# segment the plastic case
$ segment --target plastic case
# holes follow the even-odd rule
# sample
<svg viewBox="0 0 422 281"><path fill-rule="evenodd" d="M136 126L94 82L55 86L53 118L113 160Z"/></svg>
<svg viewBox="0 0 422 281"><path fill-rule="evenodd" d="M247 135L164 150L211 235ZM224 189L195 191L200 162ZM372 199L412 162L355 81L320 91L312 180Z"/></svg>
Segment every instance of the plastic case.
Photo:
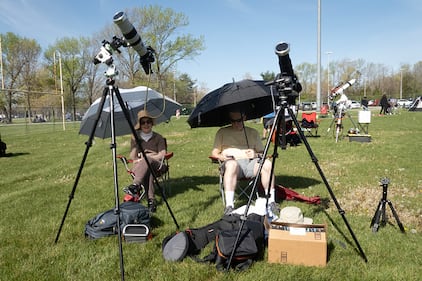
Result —
<svg viewBox="0 0 422 281"><path fill-rule="evenodd" d="M127 224L123 229L123 234L122 232L123 237L126 242L146 242L150 237L150 231L148 226L144 224Z"/></svg>

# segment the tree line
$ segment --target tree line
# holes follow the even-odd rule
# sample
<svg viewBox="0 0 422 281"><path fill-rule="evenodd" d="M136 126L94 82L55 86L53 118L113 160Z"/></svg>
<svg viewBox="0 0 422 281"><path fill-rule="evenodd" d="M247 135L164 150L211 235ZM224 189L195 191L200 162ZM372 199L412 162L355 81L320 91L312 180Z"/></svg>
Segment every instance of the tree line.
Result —
<svg viewBox="0 0 422 281"><path fill-rule="evenodd" d="M12 117L19 113L31 118L40 113L48 118L61 118L66 111L74 121L94 100L102 95L107 77L103 74L108 67L103 64L94 64L93 60L99 53L104 44L113 40L112 35L120 35L121 31L112 22L101 31L89 37L62 37L43 51L35 39L25 38L13 33L0 34L2 81L2 89L0 97L0 113L7 122L12 122ZM128 88L143 85L153 88L183 104L193 106L209 90L201 86L186 73L178 73L177 68L177 61L194 59L205 49L203 36L195 37L190 34L185 34L180 30L189 25L187 16L167 8L152 5L128 10L124 12L141 36L144 44L153 47L155 60L152 66L152 74L143 73L138 54L132 48L120 47L126 50L112 50L112 56L119 73L116 83L119 87ZM391 98L398 98L402 91L402 98L414 98L422 93L422 60L412 65L404 64L398 72L385 65L368 62L361 59L355 60L344 59L337 61L332 61L329 66L321 71L321 102L326 101L330 89L353 78L357 79L356 83L347 90L349 99L360 99L365 96L369 99L378 99L384 94ZM303 63L293 67L302 85L301 100L316 101L317 85L317 64ZM262 79L269 81L275 78L275 73L266 71L261 73Z"/></svg>
<svg viewBox="0 0 422 281"><path fill-rule="evenodd" d="M40 113L45 116L59 119L63 110L71 115L74 121L80 114L79 110L87 109L94 100L102 95L108 77L104 74L111 65L94 63L93 59L100 53L107 42L111 43L114 36L120 37L122 31L113 23L108 25L101 31L90 37L64 37L59 39L53 44L48 46L44 51L35 39L25 38L13 33L0 34L2 75L2 89L0 99L0 112L7 122L11 122L14 115L24 112L25 116L31 118ZM140 71L141 67L138 55L134 49L122 46L115 49L108 49L118 72L117 87L128 88L144 85L157 90L183 104L193 104L197 94L202 90L187 73L177 73L177 61L193 59L204 50L204 38L201 36L197 38L189 34L183 34L179 31L189 24L187 17L181 13L177 13L171 9L151 5L132 9L124 12L140 35L145 45L151 46L154 50L155 61L152 65L152 73L148 75ZM65 109L60 109L63 103Z"/></svg>

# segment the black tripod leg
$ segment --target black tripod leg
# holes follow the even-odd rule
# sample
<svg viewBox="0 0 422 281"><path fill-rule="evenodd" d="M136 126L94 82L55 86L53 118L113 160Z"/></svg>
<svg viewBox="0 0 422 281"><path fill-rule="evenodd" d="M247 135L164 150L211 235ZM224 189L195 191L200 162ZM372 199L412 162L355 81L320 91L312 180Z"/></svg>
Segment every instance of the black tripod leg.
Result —
<svg viewBox="0 0 422 281"><path fill-rule="evenodd" d="M163 189L158 180L156 172L152 167L151 163L150 163L144 150L142 147L141 142L137 134L131 121L131 119L129 113L123 100L117 87L114 90L119 103L121 107L125 117L131 129L133 137L134 137L137 144L140 149L143 156L152 176L157 187L158 188L163 199L176 226L177 230L179 230L179 226L175 217L168 202ZM154 187L149 187L152 188Z"/></svg>
<svg viewBox="0 0 422 281"><path fill-rule="evenodd" d="M105 102L106 97L108 93L108 88L106 87L103 92L103 95L100 101L100 102L96 115L93 127L88 140L85 144L86 144L86 148L79 168L73 187L71 192L69 195L69 199L58 231L55 239L55 243L57 243L68 212L72 201L82 172L89 150L92 145L92 141L94 137L96 128L100 118Z"/></svg>
<svg viewBox="0 0 422 281"><path fill-rule="evenodd" d="M379 228L380 224L380 219L382 214L383 206L383 201L381 200L378 205L376 209L376 211L373 218L372 218L370 226L372 228L372 232L377 232Z"/></svg>
<svg viewBox="0 0 422 281"><path fill-rule="evenodd" d="M367 258L356 237L345 215L345 211L341 207L335 196L335 195L330 186L319 164L317 159L312 150L302 130L298 130L300 136L307 149L307 150L319 173L331 197L337 208L339 213L342 217L344 222L350 233L363 259L367 262ZM291 108L287 108L288 112L294 123L297 128L300 128L300 125L298 121Z"/></svg>
<svg viewBox="0 0 422 281"><path fill-rule="evenodd" d="M403 232L404 234L405 230L400 220L396 211L395 210L391 201L388 201L388 203L392 212L401 231L402 232Z"/></svg>
<svg viewBox="0 0 422 281"><path fill-rule="evenodd" d="M329 132L332 128L334 124L336 119L335 116L334 116L327 130L326 134L330 133Z"/></svg>
<svg viewBox="0 0 422 281"><path fill-rule="evenodd" d="M351 116L349 112L347 112L348 117L353 125L355 129L356 127L357 129L357 127Z"/></svg>

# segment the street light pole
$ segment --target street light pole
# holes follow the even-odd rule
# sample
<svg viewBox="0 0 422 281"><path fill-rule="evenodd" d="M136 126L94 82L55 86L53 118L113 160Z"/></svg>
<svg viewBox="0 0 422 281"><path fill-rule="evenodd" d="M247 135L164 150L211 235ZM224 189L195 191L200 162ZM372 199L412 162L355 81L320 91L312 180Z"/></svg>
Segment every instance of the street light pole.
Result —
<svg viewBox="0 0 422 281"><path fill-rule="evenodd" d="M320 110L321 106L321 55L321 0L318 0L318 15L317 26L318 24L317 30L318 28L317 35L317 97L316 95L317 110Z"/></svg>
<svg viewBox="0 0 422 281"><path fill-rule="evenodd" d="M330 55L334 52L329 51L327 53L326 51L327 59L327 105L329 105L330 88Z"/></svg>

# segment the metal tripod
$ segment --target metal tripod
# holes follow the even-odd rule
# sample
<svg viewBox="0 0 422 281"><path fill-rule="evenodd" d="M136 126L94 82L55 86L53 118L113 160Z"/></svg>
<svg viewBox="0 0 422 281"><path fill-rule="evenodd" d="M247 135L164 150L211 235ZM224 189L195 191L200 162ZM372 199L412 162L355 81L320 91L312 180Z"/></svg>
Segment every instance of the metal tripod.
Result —
<svg viewBox="0 0 422 281"><path fill-rule="evenodd" d="M383 226L386 225L387 221L386 212L386 206L387 202L397 223L400 229L404 234L405 230L400 220L396 211L395 210L391 201L387 199L387 191L389 182L389 178L385 178L381 180L381 185L383 188L383 194L381 199L378 205L375 213L374 216L371 221L370 227L371 227L373 232L377 232L379 228L379 226Z"/></svg>
<svg viewBox="0 0 422 281"><path fill-rule="evenodd" d="M319 173L336 207L352 237L364 261L367 262L367 258L356 237L345 215L345 211L341 207L334 194L319 164L317 159L310 146L303 131L302 130L298 130L301 139L306 147L311 159ZM278 105L275 116L274 125L271 129L269 136L273 136L274 132L278 136L281 129L281 143L283 149L285 145L286 119L286 111L297 128L301 127L292 109L289 107L285 97L281 95L281 105ZM248 211L252 201L252 195L256 192L264 161L260 161L259 167L257 172L257 176L254 178L253 185L242 219L239 231L235 241L233 249L229 259L226 271L230 269L231 262L234 256L235 251L238 245L242 229L244 225ZM275 141L274 146L274 152L272 156L272 165L270 179L271 179L274 172L276 158L278 158L278 154L277 149L278 145L278 141ZM271 143L271 137L268 137L263 154L262 159L266 159Z"/></svg>
<svg viewBox="0 0 422 281"><path fill-rule="evenodd" d="M96 118L87 142L86 143L86 147L72 190L69 196L69 200L65 211L58 231L54 242L57 243L63 226L77 187L86 159L94 137L96 128L100 119L101 115L107 96L109 96L110 108L111 142L110 149L111 147L112 152L114 179L115 207L115 214L117 218L117 225L120 226L120 213L119 194L117 170L116 137L115 139L114 107L114 97L115 95L120 105L134 137L138 145L156 184L177 228L179 231L179 226L166 198L165 193L160 185L155 171L152 167L141 144L141 142L132 124L129 113L117 87L114 86L115 81L110 77L106 82L107 85L104 89L102 97L96 114ZM121 275L121 280L124 280L124 266L122 244L121 228L117 226L119 245L120 271Z"/></svg>
<svg viewBox="0 0 422 281"><path fill-rule="evenodd" d="M337 110L334 115L333 119L329 126L326 133L330 133L329 132L335 123L333 134L335 138L337 143L340 137L342 137L344 129L343 122L343 116L346 115L349 119L355 128L357 128L357 127L350 114L347 110L343 109L344 105L341 105Z"/></svg>

